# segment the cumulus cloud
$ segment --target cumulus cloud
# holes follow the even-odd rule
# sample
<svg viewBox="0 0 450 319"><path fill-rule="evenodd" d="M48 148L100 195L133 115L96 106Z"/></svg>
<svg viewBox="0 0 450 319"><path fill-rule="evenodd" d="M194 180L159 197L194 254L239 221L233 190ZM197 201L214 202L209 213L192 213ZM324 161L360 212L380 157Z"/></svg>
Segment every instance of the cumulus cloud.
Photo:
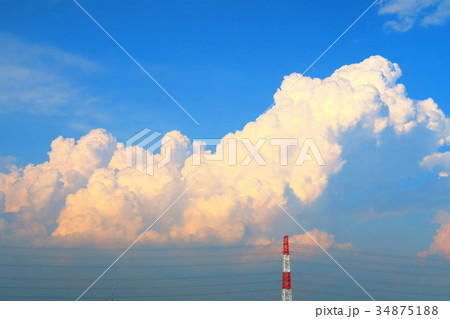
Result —
<svg viewBox="0 0 450 319"><path fill-rule="evenodd" d="M195 165L195 155L191 151L192 141L177 131L166 133L167 148L156 155L155 163L163 159L169 147L173 159L152 176L126 166L126 148L103 130L94 130L77 141L60 137L53 142L48 162L38 165L29 165L23 169L15 168L8 174L0 174L0 190L6 211L17 217L0 225L15 236L25 236L39 241L72 244L94 243L100 245L124 243L133 239L150 224L189 186L198 181L162 219L146 235L144 240L155 243L177 242L258 243L271 242L273 233L280 218L284 217L268 193L281 205L286 205L291 195L306 205L318 199L327 186L330 176L338 173L345 164L340 140L345 133L361 126L373 138L379 138L382 132L389 129L399 135L407 134L420 127L433 133L436 148L450 142L450 121L431 99L420 101L407 98L405 86L396 82L401 75L399 66L377 55L356 64L343 66L326 79L303 77L296 73L286 76L274 96L276 103L273 107L240 130L222 137L215 151L205 151L209 157L224 154L220 160L207 160L202 156L200 165ZM313 140L326 165L318 165L309 149L302 165L295 165L303 146L308 139ZM315 229L311 232L324 246L346 248L352 244L337 244L332 234ZM299 142L287 148L286 166L280 164L280 145L270 141L274 138L292 138ZM255 158L250 157L249 145L257 149L265 164L260 166ZM297 235L292 239L306 245L310 244L304 235ZM230 165L230 159L235 152L236 157ZM264 188L263 192L255 180Z"/></svg>
<svg viewBox="0 0 450 319"><path fill-rule="evenodd" d="M440 254L445 255L446 259L450 260L450 213L445 211L439 211L433 221L435 223L441 224L439 228L436 232L436 234L433 238L433 242L430 246L428 250L418 253L418 257L425 257L434 254Z"/></svg>
<svg viewBox="0 0 450 319"><path fill-rule="evenodd" d="M311 258L315 256L323 254L323 252L317 244L318 242L326 251L337 250L347 250L354 249L353 243L342 243L336 242L334 235L315 228L303 234L297 234L289 237L290 253L305 258ZM264 237L260 237L248 242L256 247L244 257L250 259L264 255L268 253L275 254L279 254L282 249L279 238L270 240Z"/></svg>
<svg viewBox="0 0 450 319"><path fill-rule="evenodd" d="M386 0L381 3L381 7L379 11L380 14L393 15L397 15L397 19L386 22L386 26L400 32L408 31L414 26L417 21L421 26L440 25L446 22L450 17L450 0Z"/></svg>
<svg viewBox="0 0 450 319"><path fill-rule="evenodd" d="M116 140L109 134L101 129L95 129L75 143L75 139L59 137L52 142L48 161L38 165L29 164L24 168L10 167L9 173L0 175L0 194L3 194L3 212L17 215L8 226L11 234L15 237L27 239L34 239L48 236L51 230L55 227L60 210L64 207L66 197L86 186L87 181L96 170L108 164L116 147Z"/></svg>
<svg viewBox="0 0 450 319"><path fill-rule="evenodd" d="M313 229L307 233L295 235L291 237L290 241L293 245L295 251L300 255L306 257L310 257L318 252L317 243L319 243L325 250L334 249L348 250L353 248L353 243L340 243L336 242L334 235L317 229Z"/></svg>
<svg viewBox="0 0 450 319"><path fill-rule="evenodd" d="M52 234L53 238L58 238L62 241L67 240L71 242L82 243L88 241L116 244L121 244L133 240L164 211L183 190L185 183L181 174L180 163L177 158L186 156L188 140L177 131L166 134L172 138L165 146L170 147L174 160L158 171L156 177L126 166L126 150L120 142L113 153L107 166L95 170L88 180L86 187L67 197L65 206L59 215L58 226ZM164 232L160 234L151 229L145 236L153 242L165 242L168 238L168 228L163 226ZM161 220L160 226L169 223L175 223L174 219L177 215L173 214L169 218ZM165 154L156 155L155 163L159 161Z"/></svg>
<svg viewBox="0 0 450 319"><path fill-rule="evenodd" d="M430 169L436 167L440 169L443 169L444 171L439 172L439 176L442 177L447 177L448 175L448 170L450 170L450 151L446 151L448 152L439 153L435 153L427 156L421 161L421 165Z"/></svg>

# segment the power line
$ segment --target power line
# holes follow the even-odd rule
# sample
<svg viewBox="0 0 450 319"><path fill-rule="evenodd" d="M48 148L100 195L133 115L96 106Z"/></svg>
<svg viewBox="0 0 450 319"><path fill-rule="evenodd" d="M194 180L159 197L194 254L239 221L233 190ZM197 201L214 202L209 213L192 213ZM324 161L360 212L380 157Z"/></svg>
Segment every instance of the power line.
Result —
<svg viewBox="0 0 450 319"><path fill-rule="evenodd" d="M211 249L239 249L262 248L267 248L275 246L283 246L279 242L274 244L266 245L250 245L244 244L223 246L219 245L197 246L181 246L173 247L169 246L165 247L149 247L137 246L133 247L133 251L184 251L188 250ZM107 251L115 253L122 250L122 247L113 249L102 248L84 247L78 247L42 246L14 246L0 245L0 249L24 249L39 250L63 250L68 251L72 250L74 251L78 250L91 251Z"/></svg>
<svg viewBox="0 0 450 319"><path fill-rule="evenodd" d="M401 271L394 270L374 269L369 269L360 267L350 266L352 267L347 267L351 270L355 270L368 272L381 273L391 273L407 275L424 276L430 277L428 276L437 277L443 277L443 275L441 274L431 273L424 273ZM313 264L317 266L333 266L331 265L326 263L314 262L310 262L308 263ZM445 276L449 276L447 273Z"/></svg>
<svg viewBox="0 0 450 319"><path fill-rule="evenodd" d="M266 275L279 275L278 273L270 272L263 272L261 273L255 273L233 274L218 274L202 276L176 277L170 276L172 277L164 278L160 277L156 278L155 277L151 278L142 277L136 278L127 278L121 277L117 278L115 277L110 280L119 281L147 281L164 280L164 281L176 279L179 280L183 280L205 278L219 278L226 277L224 278L231 277L249 276ZM19 279L24 280L34 280L55 281L73 281L86 280L90 280L90 278L59 278L27 277L0 277L0 279L8 279L15 280Z"/></svg>
<svg viewBox="0 0 450 319"><path fill-rule="evenodd" d="M258 264L279 263L279 260L261 260L259 261L226 262L218 263L196 264L182 264L176 265L172 264L158 265L149 265L145 264L137 265L120 265L116 267L119 269L125 269L160 268L175 268L198 267L216 267L246 264ZM42 264L38 265L22 264L0 264L1 267L26 268L61 268L65 269L72 268L80 268L87 269L102 268L105 266L95 265L56 265ZM380 269L371 269L355 266L351 266L350 269L368 272L374 272L408 274L410 275L425 276L442 277L442 274L431 273L422 273L407 271L403 271ZM302 265L309 265L307 264L322 266L322 267L331 266L330 263L315 261L302 262ZM293 263L296 264L295 260Z"/></svg>
<svg viewBox="0 0 450 319"><path fill-rule="evenodd" d="M242 285L257 284L274 283L278 283L282 280L272 280L270 281L253 281L249 282L217 283L201 285L179 285L169 286L165 285L159 286L135 286L131 287L123 286L118 286L115 288L122 289L158 289L165 288L170 289L193 288L211 287L220 286L229 286ZM61 290L75 290L82 289L85 287L46 287L24 286L0 286L0 289L39 289L46 290L44 289L54 290L52 289ZM92 290L98 290L111 289L110 287L93 287Z"/></svg>
<svg viewBox="0 0 450 319"><path fill-rule="evenodd" d="M165 295L161 295L145 296L139 295L131 296L127 296L123 298L116 296L116 299L130 299L134 300L141 299L155 299L166 298L181 297L200 296L221 295L236 294L253 293L269 291L279 291L279 289L275 289L269 288L270 289L247 290L242 290L222 292L215 292L187 294L183 294L175 295L177 294ZM54 296L29 296L7 295L3 295L5 296L0 296L0 298L35 299L35 298L48 299L62 299L60 298L69 299L74 299L70 297Z"/></svg>
<svg viewBox="0 0 450 319"><path fill-rule="evenodd" d="M186 264L176 265L172 264L158 265L120 265L115 268L132 268L136 269L143 268L172 268L183 267L181 268L190 267L196 267L223 266L245 264L249 264L272 263L278 263L280 260L264 260L260 261L251 261L239 262L219 263L197 264ZM96 265L41 265L19 264L0 264L0 266L5 267L30 267L34 268L38 267L40 268L44 267L45 268L49 267L56 268L81 268L79 267L88 268L104 268L104 266Z"/></svg>
<svg viewBox="0 0 450 319"><path fill-rule="evenodd" d="M418 259L416 255L411 256L411 255L392 254L375 252L371 252L358 250L354 250L340 251L336 249L332 251L335 253L339 253L342 255L359 255L376 256L390 258L405 259L416 260ZM295 244L295 243L290 245L294 247L293 252L301 254L300 252L295 251L295 247L300 247L304 248L308 250L312 250L321 251L321 249L317 247L309 245ZM441 263L446 261L442 258L440 258L428 256L424 261L440 262Z"/></svg>
<svg viewBox="0 0 450 319"><path fill-rule="evenodd" d="M440 289L450 289L448 285L436 285L420 283L410 283L400 282L402 283L398 283L398 285L407 286L418 288L422 288L423 287L427 288ZM308 281L308 277L314 276L318 276L322 278L331 277L331 275L322 274L314 273L307 273L303 272L300 274L307 276L307 278L297 278L293 277L292 281L304 282ZM374 280L366 279L361 280L365 283L368 283L382 285L391 285L396 284L392 281ZM312 283L319 284L321 283L320 282L314 282Z"/></svg>
<svg viewBox="0 0 450 319"><path fill-rule="evenodd" d="M416 264L407 263L391 262L387 262L375 260L367 260L351 258L343 257L337 257L340 261L344 261L354 263L372 264L377 265L395 266L406 267L420 267L420 265ZM426 268L431 269L433 269L450 270L450 266L431 266L427 265ZM315 256L314 259L327 260L327 258L319 256ZM301 261L305 261L305 259L308 261L313 259L306 258ZM293 254L294 256L298 256L299 255Z"/></svg>
<svg viewBox="0 0 450 319"><path fill-rule="evenodd" d="M191 258L193 259L206 258L211 259L209 258L220 257L239 256L239 255L248 257L255 258L263 256L265 257L269 255L272 256L277 256L280 254L272 252L267 252L269 253L251 254L247 253L243 254L229 253L231 254L215 254L193 255L183 255L169 256L165 255L161 256L160 255L156 256L132 257L128 256L121 259L124 260L152 260L156 258L161 259L181 259L185 258L187 259ZM59 255L16 255L18 254L8 255L2 254L2 258L22 258L29 259L48 260L66 258L72 260L111 260L112 257L88 256L81 256Z"/></svg>
<svg viewBox="0 0 450 319"><path fill-rule="evenodd" d="M111 257L81 256L66 256L56 255L52 256L26 255L1 255L5 259L18 259L22 258L28 260L58 260L62 258L67 258L67 260L111 260ZM134 261L142 261L159 259L197 259L206 258L208 259L232 256L236 256L236 254L214 254L212 255L196 255L174 256L133 257L124 258L123 260ZM387 262L375 260L368 260L345 257L341 257L337 257L340 261L344 261L352 263L358 263L393 266L398 266L410 268L413 267L420 267L420 265L408 263L392 262ZM301 254L292 253L291 255L301 257L305 257L301 259L309 262L309 260L327 260L327 258L320 256L304 256ZM450 267L446 266L439 266L427 265L426 269L433 269L450 270ZM262 257L278 255L274 253L270 253L266 254L254 255L247 256L252 259L256 259Z"/></svg>
<svg viewBox="0 0 450 319"><path fill-rule="evenodd" d="M204 256L209 256L216 255L217 251L221 250L240 249L250 249L254 248L263 249L270 249L270 247L281 247L280 243L267 245L240 245L222 246L218 245L214 246L198 246L190 247L186 246L180 247L166 247L162 248L154 247L133 247L133 253L144 251L146 252L151 251L157 252L162 251L180 251L185 252L189 250L214 249L215 254L201 255ZM10 246L0 245L0 249L25 250L29 249L34 251L39 250L49 250L56 251L60 250L69 251L93 251L100 252L117 253L121 249L102 249L87 247L49 247L35 246L37 247L29 246ZM375 252L357 251L354 250L350 251L341 251L336 249L332 251L336 256L359 255L376 256L400 259L405 259L417 261L417 256L413 256L393 254L387 254ZM295 243L290 243L291 249L291 253L297 255L301 256L301 251L296 251L295 247L300 247L308 250L321 251L321 249L314 246ZM439 258L427 257L426 262L444 262L444 260ZM278 255L278 252L271 251L273 252L264 252L266 254ZM158 255L158 258L171 258L171 256L162 256ZM200 255L192 255L194 258ZM228 254L231 255L236 255L236 253ZM226 254L220 253L219 255L224 255ZM263 254L263 252L259 252L259 253Z"/></svg>
<svg viewBox="0 0 450 319"><path fill-rule="evenodd" d="M247 273L229 274L220 274L196 276L166 277L143 277L135 278L119 277L107 278L111 281L141 281L139 282L151 281L190 280L210 278L224 278L258 276L266 276L271 275L277 278L280 276L280 272L272 271L274 272ZM66 282L88 280L90 278L67 278L41 277L43 276L35 277L9 277L1 276L0 280L6 280L15 281L20 280L31 281L62 282L60 281ZM420 283L415 284L407 283L400 283L404 286L419 287L426 287L442 289L448 289L450 286L435 285ZM315 276L322 277L320 278L335 277L330 274L306 272L302 270L300 274L308 277ZM392 281L373 280L365 279L364 282L380 284L385 284L392 285ZM297 278L294 276L291 280L303 282L304 278Z"/></svg>
<svg viewBox="0 0 450 319"><path fill-rule="evenodd" d="M449 293L444 293L440 294L424 292L418 293L411 291L406 291L390 290L375 288L371 288L372 293L373 292L382 292L395 293L413 295L435 296L449 296L450 294L450 290ZM321 282L321 283L305 280L301 280L302 283L307 283L320 286L336 287L340 287L340 288L353 290L354 287L348 285L336 283L325 283ZM309 287L307 289L309 292Z"/></svg>

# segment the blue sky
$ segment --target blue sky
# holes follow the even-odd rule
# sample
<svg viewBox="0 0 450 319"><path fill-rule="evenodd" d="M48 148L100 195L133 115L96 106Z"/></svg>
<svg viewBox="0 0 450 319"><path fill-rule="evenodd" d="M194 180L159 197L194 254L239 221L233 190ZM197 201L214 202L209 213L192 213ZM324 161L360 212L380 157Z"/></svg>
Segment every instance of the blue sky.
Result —
<svg viewBox="0 0 450 319"><path fill-rule="evenodd" d="M14 155L29 163L45 160L45 150L51 140L60 135L79 136L93 128L104 127L123 140L145 126L163 132L178 129L188 136L205 137L218 137L241 128L262 113L273 101L272 96L284 76L294 72L303 72L315 59L369 4L361 1L298 1L251 1L243 3L231 3L223 1L135 1L128 3L104 1L80 2L200 123L199 128L172 102L72 1L3 1L1 31L3 35L25 43L55 48L91 62L95 67L80 72L77 66L65 70L53 62L43 66L51 72L57 69L61 77L81 93L82 99L96 99L91 105L105 116L99 117L87 114L76 119L76 123L70 123L69 116L43 116L39 113L30 115L22 110L2 116L2 128L9 133L2 141L4 155ZM400 65L404 74L399 82L405 84L411 97L418 99L432 97L444 111L448 109L450 96L443 78L444 69L449 62L447 36L450 28L447 24L427 27L416 26L407 32L395 32L384 25L392 16L378 15L376 6L307 73L314 77L326 77L342 65L358 62L372 55L379 54ZM25 146L17 150L16 144Z"/></svg>
<svg viewBox="0 0 450 319"><path fill-rule="evenodd" d="M370 5L371 1L170 1L79 1L94 18L201 124L196 124L101 30L71 0L5 1L1 2L0 19L0 172L8 172L7 166L12 163L20 167L47 162L51 143L59 136L78 139L96 128L104 128L122 143L145 127L164 133L175 130L190 138L219 138L243 128L263 113L271 104L284 76L303 71ZM343 147L340 157L345 163L337 173L329 174L328 184L313 201L303 201L295 196L295 190L286 190L286 207L300 219L307 229L319 229L333 235L336 240L330 247L345 258L351 258L333 244L352 243L355 250L369 255L358 260L363 265L383 258L392 263L388 253L414 265L417 276L401 277L380 266L376 275L388 282L395 279L399 289L406 280L438 285L441 278L422 278L417 272L441 274L436 267L448 268L449 254L440 250L426 261L416 262L417 253L428 250L438 229L448 226L450 179L438 176L443 169L418 165L427 155L449 151L449 145L436 146L434 134L422 127L401 136L391 126L376 136L368 133L362 122L343 134L337 139ZM397 0L378 3L312 67L305 76L324 79L344 65L356 64L374 55L379 55L400 66L403 74L398 81L406 87L407 97L416 100L432 98L447 117L450 113L450 93L448 89L449 45L450 24L447 16L426 24L440 9L439 5L411 10L407 5L392 13L382 12ZM47 209L53 220L44 224L47 229L55 230L59 211L70 212L66 197L52 200ZM279 217L273 223L272 236L281 238L285 233L298 234L300 230L290 220ZM0 195L0 217L12 223L16 220L5 207L12 205ZM338 284L352 284L336 268L327 275L334 276ZM305 299L331 298L311 291L297 293ZM87 285L97 270L90 269L74 274L83 277ZM220 269L221 273L255 269L247 265ZM259 293L258 299L276 299L279 292ZM378 293L381 299L394 299L400 295L387 291ZM19 237L13 227L4 231L5 238L12 234L11 244ZM371 274L358 273L357 266L355 271L370 288ZM417 298L427 299L427 294L441 291L428 287ZM16 210L27 217L34 208L26 206ZM317 270L314 265L298 263L303 270ZM257 267L259 272L272 271L266 264ZM106 252L104 264L115 254ZM156 226L156 230L164 232L167 225ZM196 269L186 274L198 275L202 270ZM118 270L119 277L130 274L124 270ZM115 282L112 278L103 285L109 287ZM8 269L8 275L17 276L15 270ZM414 22L405 26L405 17ZM39 245L55 245L44 240ZM403 27L392 28L392 21ZM176 258L175 249L167 254ZM177 215L185 209L181 203ZM154 290L148 289L148 296L154 295ZM86 180L80 189L88 188ZM246 228L244 238L252 231ZM76 249L65 254L78 254ZM30 276L40 276L30 270ZM142 274L152 276L147 269ZM30 293L24 287L23 296ZM24 192L33 193L32 187Z"/></svg>

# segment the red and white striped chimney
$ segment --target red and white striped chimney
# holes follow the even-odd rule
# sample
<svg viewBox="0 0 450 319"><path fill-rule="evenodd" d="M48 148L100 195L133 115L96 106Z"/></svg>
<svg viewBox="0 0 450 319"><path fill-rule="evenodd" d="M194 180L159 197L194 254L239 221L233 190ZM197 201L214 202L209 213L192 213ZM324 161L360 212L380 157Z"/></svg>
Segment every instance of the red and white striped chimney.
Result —
<svg viewBox="0 0 450 319"><path fill-rule="evenodd" d="M282 301L292 301L291 279L290 264L289 243L289 241L288 236L284 236L283 247L283 265L282 286Z"/></svg>

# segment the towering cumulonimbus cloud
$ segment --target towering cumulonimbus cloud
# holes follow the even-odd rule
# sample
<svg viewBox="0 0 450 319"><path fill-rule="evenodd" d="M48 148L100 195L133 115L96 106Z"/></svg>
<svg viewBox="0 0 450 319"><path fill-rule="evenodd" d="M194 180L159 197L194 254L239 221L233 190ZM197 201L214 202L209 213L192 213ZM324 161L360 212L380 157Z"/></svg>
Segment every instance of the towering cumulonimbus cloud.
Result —
<svg viewBox="0 0 450 319"><path fill-rule="evenodd" d="M100 129L96 129L81 138L75 143L75 139L59 137L52 142L48 161L38 165L29 164L24 168L18 168L11 165L9 174L0 174L0 200L2 211L14 216L13 220L7 223L3 219L0 227L3 236L14 237L20 240L32 241L48 237L56 225L60 210L64 207L66 198L69 194L74 193L85 187L87 182L91 176L98 168L108 165L115 150L117 142L113 136Z"/></svg>
<svg viewBox="0 0 450 319"><path fill-rule="evenodd" d="M328 184L329 177L338 173L345 164L340 141L343 134L361 126L373 137L378 138L383 131L390 127L396 134L407 134L420 127L432 133L437 155L439 146L450 145L450 121L431 99L419 101L407 97L405 87L397 82L402 73L399 66L379 56L373 56L360 63L343 66L326 79L304 77L295 73L285 77L275 96L275 105L241 130L225 135L216 147L216 154L223 153L222 159L212 161L201 157L201 165L196 165L190 139L176 131L167 133L165 147L170 147L172 160L152 176L126 166L126 148L103 129L94 130L79 140L58 138L53 142L48 162L23 168L13 168L9 174L0 174L0 207L17 217L12 220L0 222L1 231L9 236L29 239L36 242L55 242L71 245L90 243L101 245L122 244L133 240L150 224L188 187L195 183L166 216L158 221L158 225L146 233L144 240L154 243L179 242L209 242L230 243L242 241L253 243L270 242L279 214L276 202L285 206L290 193L305 204L312 203L319 198ZM295 164L306 139L312 139L326 165L319 165L313 160L306 160L300 165ZM280 165L280 146L272 141L276 138L291 138L299 141L297 145L288 146L287 165ZM344 248L351 244L337 244L332 235L315 229L311 234L323 239L329 245ZM259 147L258 151L264 163L250 157L248 144ZM163 151L154 158L156 163L166 156ZM230 156L236 153L236 161L230 164ZM423 166L430 161L425 157ZM207 156L214 153L206 151Z"/></svg>

